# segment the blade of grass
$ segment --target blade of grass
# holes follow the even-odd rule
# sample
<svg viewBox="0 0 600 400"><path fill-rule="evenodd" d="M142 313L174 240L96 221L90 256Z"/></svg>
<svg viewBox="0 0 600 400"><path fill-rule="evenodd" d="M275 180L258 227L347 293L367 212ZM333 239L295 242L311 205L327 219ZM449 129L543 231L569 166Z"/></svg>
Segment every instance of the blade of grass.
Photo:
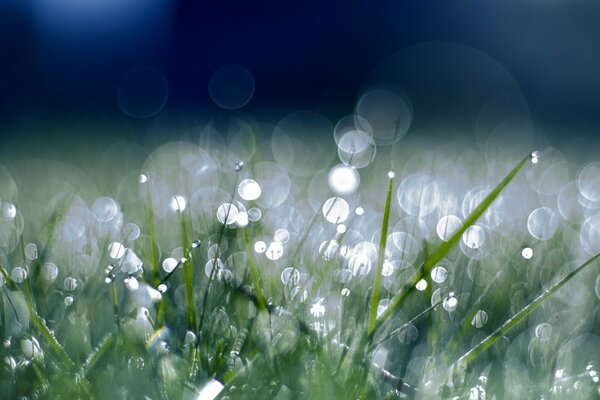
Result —
<svg viewBox="0 0 600 400"><path fill-rule="evenodd" d="M425 261L413 277L392 300L390 305L377 321L374 329L371 334L380 326L395 312L405 299L414 289L415 284L433 268L454 246L458 242L465 231L478 220L479 217L485 212L504 189L531 158L528 154L524 159L517 164L508 174L488 195L473 211L465 220L461 226L452 236L448 241L441 244Z"/></svg>
<svg viewBox="0 0 600 400"><path fill-rule="evenodd" d="M472 361L485 350L495 343L495 341L513 328L530 314L544 302L548 298L580 272L600 257L600 252L586 261L549 288L545 290L530 303L523 308L478 344L469 350L457 360L456 364L464 363L468 364Z"/></svg>
<svg viewBox="0 0 600 400"><path fill-rule="evenodd" d="M371 334L375 328L377 313L377 308L381 287L383 267L385 255L385 251L387 239L387 234L389 222L390 209L394 175L391 171L388 175L389 179L385 206L383 216L379 246L377 266L374 285L371 297L370 310L367 333Z"/></svg>

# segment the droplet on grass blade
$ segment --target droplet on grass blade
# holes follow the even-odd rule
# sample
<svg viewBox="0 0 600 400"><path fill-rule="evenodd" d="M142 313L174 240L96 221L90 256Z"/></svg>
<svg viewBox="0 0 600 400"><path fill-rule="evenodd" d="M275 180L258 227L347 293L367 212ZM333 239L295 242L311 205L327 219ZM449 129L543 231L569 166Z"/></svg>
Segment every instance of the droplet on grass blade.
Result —
<svg viewBox="0 0 600 400"><path fill-rule="evenodd" d="M532 258L533 256L533 251L530 247L526 247L522 249L521 254L524 259L528 260Z"/></svg>
<svg viewBox="0 0 600 400"><path fill-rule="evenodd" d="M173 271L177 266L178 265L178 261L175 259L170 257L163 260L162 267L165 272L169 273Z"/></svg>
<svg viewBox="0 0 600 400"><path fill-rule="evenodd" d="M488 320L488 316L486 312L482 310L478 310L472 320L471 323L475 328L481 328L486 324Z"/></svg>
<svg viewBox="0 0 600 400"><path fill-rule="evenodd" d="M29 243L25 246L24 251L26 260L32 261L36 260L38 257L38 249L36 244L34 243Z"/></svg>
<svg viewBox="0 0 600 400"><path fill-rule="evenodd" d="M333 167L328 174L328 184L330 189L337 195L342 196L354 193L358 188L360 181L360 177L357 170L355 168L341 164L340 164Z"/></svg>
<svg viewBox="0 0 600 400"><path fill-rule="evenodd" d="M28 275L27 271L25 268L19 267L15 267L11 272L11 277L13 281L17 283L21 283L25 281L26 278L27 280Z"/></svg>

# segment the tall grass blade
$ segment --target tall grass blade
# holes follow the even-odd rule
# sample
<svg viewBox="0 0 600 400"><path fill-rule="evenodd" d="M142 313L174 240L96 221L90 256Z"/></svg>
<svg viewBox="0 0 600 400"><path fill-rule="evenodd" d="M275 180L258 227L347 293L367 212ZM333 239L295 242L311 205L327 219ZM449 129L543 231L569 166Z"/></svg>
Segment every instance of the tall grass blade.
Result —
<svg viewBox="0 0 600 400"><path fill-rule="evenodd" d="M383 217L378 253L378 259L374 285L371 297L369 319L367 331L369 335L374 330L376 325L377 309L381 287L383 267L385 255L385 251L387 239L387 233L388 229L393 181L393 175L390 175L384 212Z"/></svg>
<svg viewBox="0 0 600 400"><path fill-rule="evenodd" d="M465 220L461 226L452 236L448 241L441 244L425 261L421 267L413 277L392 300L390 305L377 321L376 327L371 334L395 312L405 299L414 289L415 284L424 276L428 274L431 270L454 246L458 242L465 231L478 220L479 217L485 212L504 189L531 158L531 155L528 155L517 164L508 174L488 195L473 211Z"/></svg>
<svg viewBox="0 0 600 400"><path fill-rule="evenodd" d="M598 253L579 266L556 283L551 287L545 290L530 303L518 312L492 333L478 344L469 350L457 360L456 364L465 363L469 363L485 350L495 343L495 341L513 328L544 302L548 298L580 272L600 257L600 253Z"/></svg>

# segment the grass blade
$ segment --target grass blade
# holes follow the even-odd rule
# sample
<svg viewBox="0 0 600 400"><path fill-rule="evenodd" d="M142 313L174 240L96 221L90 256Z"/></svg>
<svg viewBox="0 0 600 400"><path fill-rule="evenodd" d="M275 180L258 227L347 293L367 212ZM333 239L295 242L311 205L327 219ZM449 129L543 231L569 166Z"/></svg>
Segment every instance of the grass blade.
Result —
<svg viewBox="0 0 600 400"><path fill-rule="evenodd" d="M524 159L517 164L508 174L488 195L473 211L465 220L461 226L452 236L448 241L441 244L436 251L431 254L413 277L392 300L390 305L377 321L375 328L371 334L389 318L402 303L407 296L414 290L414 286L423 276L427 275L430 271L454 246L458 242L465 231L478 220L479 217L485 212L504 189L531 158L531 155L527 155Z"/></svg>
<svg viewBox="0 0 600 400"><path fill-rule="evenodd" d="M388 174L389 180L386 201L383 217L380 240L379 246L377 267L374 285L371 297L369 320L367 331L369 335L375 328L376 324L377 308L381 286L383 268L389 221L390 209L394 174L391 172Z"/></svg>
<svg viewBox="0 0 600 400"><path fill-rule="evenodd" d="M492 345L498 338L502 336L514 327L544 302L548 298L581 271L600 257L600 252L579 266L556 283L551 287L545 290L530 303L518 312L478 344L469 350L457 360L457 364L465 362L467 364L477 357L481 353Z"/></svg>

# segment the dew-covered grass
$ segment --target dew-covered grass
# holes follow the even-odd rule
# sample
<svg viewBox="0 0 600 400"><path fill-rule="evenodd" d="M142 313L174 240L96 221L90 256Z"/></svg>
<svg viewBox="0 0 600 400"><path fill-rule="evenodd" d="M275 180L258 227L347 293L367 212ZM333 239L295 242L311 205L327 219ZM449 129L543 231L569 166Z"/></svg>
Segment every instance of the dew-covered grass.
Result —
<svg viewBox="0 0 600 400"><path fill-rule="evenodd" d="M499 154L468 143L453 144L377 138L358 117L341 119L334 129L322 115L297 112L270 130L252 120L230 119L227 124L201 126L181 140L150 147L128 142L113 145L104 158L85 157L85 163L14 159L0 169L0 337L1 341L0 399L124 398L129 399L341 399L450 398L470 399L535 398L594 398L599 396L600 329L597 320L600 298L597 255L600 251L600 191L597 163L568 159L557 149L504 148ZM304 141L292 133L304 129L316 131Z"/></svg>

